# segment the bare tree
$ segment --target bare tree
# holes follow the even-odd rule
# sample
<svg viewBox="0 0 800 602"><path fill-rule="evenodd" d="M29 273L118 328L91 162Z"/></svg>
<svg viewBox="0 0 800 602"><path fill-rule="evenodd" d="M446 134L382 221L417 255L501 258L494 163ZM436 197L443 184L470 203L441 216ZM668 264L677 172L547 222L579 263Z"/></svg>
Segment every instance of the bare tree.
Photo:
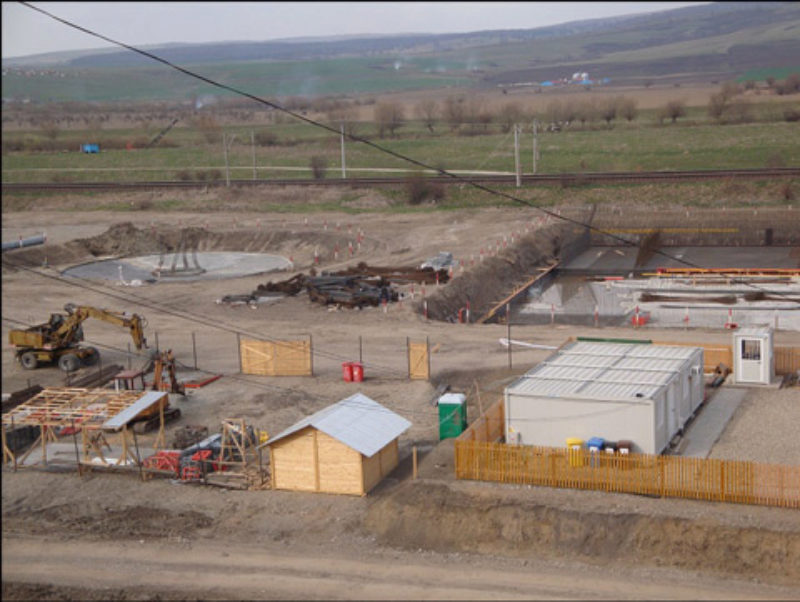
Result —
<svg viewBox="0 0 800 602"><path fill-rule="evenodd" d="M40 128L42 132L48 139L52 140L56 140L60 133L60 129L56 120L51 118L47 118L40 124Z"/></svg>
<svg viewBox="0 0 800 602"><path fill-rule="evenodd" d="M488 110L484 100L476 96L471 96L464 104L464 112L463 119L465 123L469 124L469 128L468 133L473 134L478 134L481 128L484 132L492 120L492 115Z"/></svg>
<svg viewBox="0 0 800 602"><path fill-rule="evenodd" d="M416 117L420 119L428 130L432 133L434 133L434 127L436 124L439 117L439 104L433 99L425 99L416 105L414 110Z"/></svg>
<svg viewBox="0 0 800 602"><path fill-rule="evenodd" d="M576 105L576 118L580 122L583 128L587 122L592 122L596 117L598 112L595 100L593 99L586 99Z"/></svg>
<svg viewBox="0 0 800 602"><path fill-rule="evenodd" d="M404 124L405 118L403 108L399 103L393 102L381 102L375 106L374 112L375 120L378 130L379 135L382 139L387 129L390 135L394 136L396 130Z"/></svg>
<svg viewBox="0 0 800 602"><path fill-rule="evenodd" d="M525 119L525 115L521 105L517 102L509 102L502 106L499 112L498 119L501 125L502 133L509 133L514 124L522 121Z"/></svg>
<svg viewBox="0 0 800 602"><path fill-rule="evenodd" d="M741 90L739 86L736 82L728 81L723 84L718 92L709 97L708 112L709 116L718 120L722 121L726 113L730 112L733 98L740 94Z"/></svg>
<svg viewBox="0 0 800 602"><path fill-rule="evenodd" d="M667 102L663 110L664 117L670 118L672 123L676 123L677 119L686 115L686 103L682 100L672 100Z"/></svg>
<svg viewBox="0 0 800 602"><path fill-rule="evenodd" d="M632 98L621 96L618 101L618 115L626 120L626 121L631 122L638 116L637 101Z"/></svg>
<svg viewBox="0 0 800 602"><path fill-rule="evenodd" d="M709 98L708 111L708 115L714 119L721 120L725 112L728 102L728 98L721 92L713 93Z"/></svg>
<svg viewBox="0 0 800 602"><path fill-rule="evenodd" d="M443 116L450 126L451 130L456 130L464 122L465 110L463 97L455 97L449 96L444 100Z"/></svg>
<svg viewBox="0 0 800 602"><path fill-rule="evenodd" d="M617 116L618 99L614 98L608 98L602 102L599 108L599 115L606 123L610 127L611 123Z"/></svg>
<svg viewBox="0 0 800 602"><path fill-rule="evenodd" d="M358 112L356 108L351 106L339 106L329 109L327 112L327 117L330 122L343 125L345 133L352 136L356 136L359 127L358 116Z"/></svg>

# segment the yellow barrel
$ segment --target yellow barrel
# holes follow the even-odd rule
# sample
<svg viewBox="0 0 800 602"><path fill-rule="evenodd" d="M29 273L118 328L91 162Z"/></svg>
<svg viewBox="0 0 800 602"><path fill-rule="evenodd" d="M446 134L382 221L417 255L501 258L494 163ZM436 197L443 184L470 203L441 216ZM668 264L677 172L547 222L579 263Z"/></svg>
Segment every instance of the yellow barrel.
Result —
<svg viewBox="0 0 800 602"><path fill-rule="evenodd" d="M584 441L579 438L567 438L566 442L568 449L568 459L570 467L578 467L583 465L583 447Z"/></svg>

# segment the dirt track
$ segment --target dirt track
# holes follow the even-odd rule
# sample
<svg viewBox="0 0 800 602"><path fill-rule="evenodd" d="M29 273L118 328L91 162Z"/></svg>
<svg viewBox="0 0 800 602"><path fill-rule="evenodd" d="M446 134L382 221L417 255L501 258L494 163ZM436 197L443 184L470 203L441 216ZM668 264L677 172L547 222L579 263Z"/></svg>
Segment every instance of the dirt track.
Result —
<svg viewBox="0 0 800 602"><path fill-rule="evenodd" d="M153 544L143 541L125 543L4 539L3 579L5 599L15 599L14 590L25 592L22 584L41 582L41 565L47 566L48 580L76 589L84 598L99 590L115 599L143 599L157 594L160 598L247 599L617 599L789 599L798 594L794 589L689 576L677 583L669 572L606 571L579 565L554 566L539 562L491 561L457 554L440 557L425 553L378 552L367 557L334 556L314 550L303 553L269 550L249 544L226 543L221 545ZM7 580L14 583L5 593Z"/></svg>
<svg viewBox="0 0 800 602"><path fill-rule="evenodd" d="M119 213L5 213L3 238L48 231L48 246L24 253L38 271L44 251L73 244L63 256L49 254L45 276L3 268L3 318L39 322L68 301L139 312L149 319L148 336L159 333L161 348L171 347L185 364L192 364L192 331L197 333L199 366L228 375L178 402L187 422L218 429L221 417L241 417L273 434L312 412L355 392L353 384L341 382L341 361L357 357L359 336L363 336L367 379L357 389L408 418L415 424L401 440L401 466L366 499L277 491L235 492L154 481L142 485L134 475L22 473L4 472L2 496L4 598L57 597L57 590L27 589L23 582L72 586L72 598L89 597L85 575L91 573L91 586L122 599L161 597L243 598L374 597L681 598L800 597L800 513L786 510L540 488L519 489L454 481L446 444L437 445L436 411L429 402L439 381L467 391L478 383L484 403L498 395L507 381L550 353L531 349L514 352L514 370L507 370L507 351L497 343L507 330L501 325L471 326L426 321L407 303L389 310L331 311L298 296L253 309L215 304L223 294L248 292L274 275L206 283L167 283L131 289L107 283L86 288L58 280L53 264L86 261L92 255L71 240L99 235L121 221ZM374 265L414 265L443 249L468 262L488 241L499 241L528 215L518 210L401 215L389 221L382 215L314 215L306 225L303 215L272 216L231 214L167 215L134 213L134 226L166 232L190 225L224 233L208 244L248 245L293 257L298 266L311 266L316 235L348 237L349 226L362 228L370 242L370 254L326 263L325 268L368 259ZM313 334L315 354L314 377L261 378L237 376L236 330L276 338ZM599 328L599 336L729 342L729 331ZM434 349L432 383L406 380L405 337L429 338ZM21 389L28 381L63 386L59 370L22 371L6 345L3 349L3 393ZM103 344L104 362L126 363L124 333L105 324L85 324L86 338ZM553 345L587 332L579 326L516 326L512 338ZM421 475L434 484L451 483L453 494L417 486L409 499L410 445L422 450ZM588 542L619 547L604 566L591 565L576 552ZM613 539L615 518L597 518L611 513L625 514L641 529L626 532L635 539ZM424 518L430 527L427 541L409 528L401 538L392 527ZM538 527L555 529L520 542L526 511ZM797 333L778 332L775 344L791 344ZM632 542L651 551L638 557L625 552ZM464 553L483 537L483 556ZM467 413L475 418L480 404L472 394ZM275 231L307 234L270 237ZM481 530L469 524L488 518ZM459 506L478 510L461 514Z"/></svg>

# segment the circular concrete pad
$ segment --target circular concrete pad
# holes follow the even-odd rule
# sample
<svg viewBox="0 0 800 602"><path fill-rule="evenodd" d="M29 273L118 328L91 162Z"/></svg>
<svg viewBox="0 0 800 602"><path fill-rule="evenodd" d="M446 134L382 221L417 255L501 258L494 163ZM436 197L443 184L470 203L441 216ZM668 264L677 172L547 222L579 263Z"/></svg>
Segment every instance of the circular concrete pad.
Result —
<svg viewBox="0 0 800 602"><path fill-rule="evenodd" d="M288 259L282 256L259 253L217 252L200 252L194 253L179 254L149 255L129 258L104 260L75 266L64 271L63 275L81 278L110 280L128 284L134 281L153 283L158 282L196 281L197 280L233 278L289 269L292 265Z"/></svg>

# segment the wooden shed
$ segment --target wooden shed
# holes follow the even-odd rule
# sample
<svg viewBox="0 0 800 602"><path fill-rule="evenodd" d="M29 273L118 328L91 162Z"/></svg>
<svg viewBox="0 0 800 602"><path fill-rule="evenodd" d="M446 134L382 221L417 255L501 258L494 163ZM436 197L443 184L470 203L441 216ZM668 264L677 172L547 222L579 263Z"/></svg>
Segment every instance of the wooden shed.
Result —
<svg viewBox="0 0 800 602"><path fill-rule="evenodd" d="M270 450L272 489L278 489L360 495L365 495L398 465L398 437L411 426L410 422L362 394L357 393L302 420L270 439L266 444Z"/></svg>

